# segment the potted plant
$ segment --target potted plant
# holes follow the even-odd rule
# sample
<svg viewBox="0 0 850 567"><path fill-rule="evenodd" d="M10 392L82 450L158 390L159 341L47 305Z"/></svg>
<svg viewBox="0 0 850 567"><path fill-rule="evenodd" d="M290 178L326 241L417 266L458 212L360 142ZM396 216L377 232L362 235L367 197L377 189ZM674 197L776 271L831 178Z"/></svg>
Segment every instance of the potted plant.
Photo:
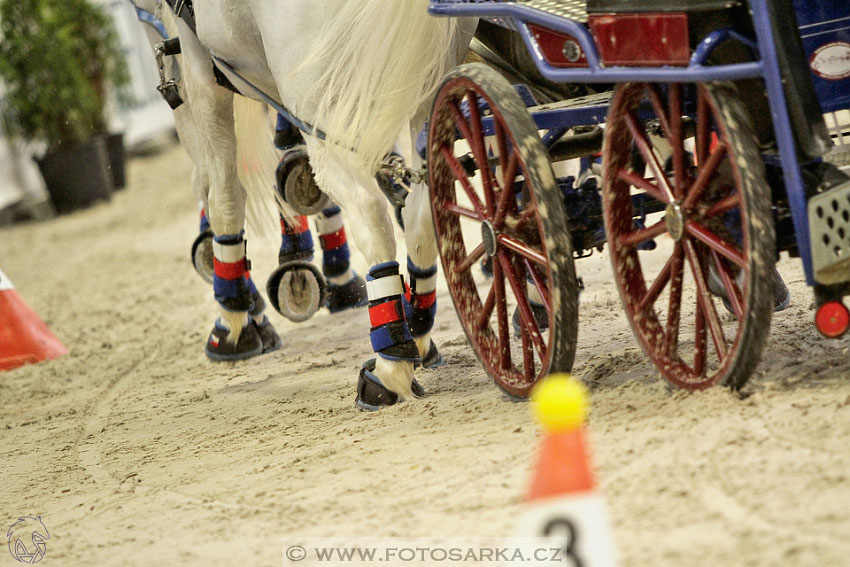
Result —
<svg viewBox="0 0 850 567"><path fill-rule="evenodd" d="M46 150L42 157L36 159L58 213L64 213L110 197L113 185L105 140L106 124L104 113L108 92L111 87L120 88L128 79L122 52L109 16L87 0L0 0L0 77L5 87L4 121L9 134L39 143Z"/></svg>

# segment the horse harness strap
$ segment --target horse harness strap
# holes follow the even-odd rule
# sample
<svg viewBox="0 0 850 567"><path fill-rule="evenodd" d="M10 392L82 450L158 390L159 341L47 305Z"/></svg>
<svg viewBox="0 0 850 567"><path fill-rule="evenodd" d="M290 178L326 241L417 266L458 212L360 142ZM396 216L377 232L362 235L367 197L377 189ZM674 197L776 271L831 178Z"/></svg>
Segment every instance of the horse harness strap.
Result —
<svg viewBox="0 0 850 567"><path fill-rule="evenodd" d="M177 17L183 20L193 33L197 36L197 31L193 4L192 0L166 0L166 2ZM214 75L217 84L237 94L241 94L218 67L214 63L213 68ZM179 48L175 53L169 53L169 55L173 54L180 53Z"/></svg>
<svg viewBox="0 0 850 567"><path fill-rule="evenodd" d="M231 82L225 74L223 70L237 77L242 81L261 99L301 131L323 140L327 139L326 134L312 124L300 120L281 104L257 87L242 77L233 67L223 60L213 55L213 69L217 84L237 94L242 94ZM184 21L193 33L197 36L197 30L194 11L193 0L165 0L175 15ZM400 163L396 161L382 164L382 169L398 181L404 178L408 183L422 181L422 172L403 167L403 159ZM170 46L174 52L170 54L180 53L179 42L174 45ZM164 77L162 77L163 85L166 85Z"/></svg>
<svg viewBox="0 0 850 567"><path fill-rule="evenodd" d="M192 0L166 0L167 3L175 14L175 15L184 20L184 21L195 35L197 35L197 33Z"/></svg>

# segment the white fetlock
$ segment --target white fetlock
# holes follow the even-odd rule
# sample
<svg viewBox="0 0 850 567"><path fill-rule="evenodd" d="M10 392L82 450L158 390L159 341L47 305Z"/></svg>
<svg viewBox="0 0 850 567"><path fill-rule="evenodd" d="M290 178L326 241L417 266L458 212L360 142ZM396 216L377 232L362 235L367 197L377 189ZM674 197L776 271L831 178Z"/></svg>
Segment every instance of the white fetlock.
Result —
<svg viewBox="0 0 850 567"><path fill-rule="evenodd" d="M414 340L418 349L420 357L420 360L425 360L429 353L431 342L430 333L429 333L420 337L414 337Z"/></svg>
<svg viewBox="0 0 850 567"><path fill-rule="evenodd" d="M412 362L398 361L392 361L384 359L379 356L376 361L376 365L374 373L385 387L398 395L401 401L407 400L407 402L416 398L413 394L411 385L413 380L414 366Z"/></svg>
<svg viewBox="0 0 850 567"><path fill-rule="evenodd" d="M228 330L229 332L227 336L226 341L234 344L237 343L241 335L243 327L245 327L248 323L248 314L245 312L234 312L228 311L221 309L221 321Z"/></svg>

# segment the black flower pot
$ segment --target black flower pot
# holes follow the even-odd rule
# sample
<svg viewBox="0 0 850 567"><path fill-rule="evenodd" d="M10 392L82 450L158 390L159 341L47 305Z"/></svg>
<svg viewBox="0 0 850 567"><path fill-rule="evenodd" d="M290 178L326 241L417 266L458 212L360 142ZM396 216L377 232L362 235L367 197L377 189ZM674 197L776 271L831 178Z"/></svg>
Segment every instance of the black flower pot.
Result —
<svg viewBox="0 0 850 567"><path fill-rule="evenodd" d="M106 136L106 143L109 161L109 165L113 183L113 189L123 189L126 185L126 154L124 142L123 133L113 133Z"/></svg>
<svg viewBox="0 0 850 567"><path fill-rule="evenodd" d="M47 153L42 159L36 160L57 213L63 214L89 206L101 200L110 200L113 187L113 182L110 172L106 138L102 136L93 138L75 147Z"/></svg>

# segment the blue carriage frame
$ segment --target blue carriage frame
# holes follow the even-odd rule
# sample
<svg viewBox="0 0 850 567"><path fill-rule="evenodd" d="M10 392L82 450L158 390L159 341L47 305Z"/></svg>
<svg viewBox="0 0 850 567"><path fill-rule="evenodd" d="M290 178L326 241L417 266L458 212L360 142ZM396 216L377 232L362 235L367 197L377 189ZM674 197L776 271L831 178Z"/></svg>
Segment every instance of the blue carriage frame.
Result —
<svg viewBox="0 0 850 567"><path fill-rule="evenodd" d="M475 17L507 22L520 33L539 71L546 79L558 83L613 83L634 82L657 83L693 83L750 79L763 79L767 93L778 152L779 163L782 167L785 189L806 281L809 286L815 285L807 208L807 199L788 106L789 102L783 85L779 54L773 39L775 33L769 12L768 0L748 0L756 39L746 37L729 28L712 31L697 44L686 67L646 67L604 66L590 29L582 22L566 18L514 1L484 0L431 0L429 11L435 16L458 17ZM531 23L555 32L572 36L579 44L587 60L587 67L563 68L554 66L547 61L538 47L529 28ZM546 109L532 112L532 118L540 129L556 130L597 122L604 116L605 106ZM737 42L751 49L755 61L707 66L708 59L718 46L731 41ZM824 112L845 109L841 105L850 99L850 91L842 97L818 92L819 101Z"/></svg>

